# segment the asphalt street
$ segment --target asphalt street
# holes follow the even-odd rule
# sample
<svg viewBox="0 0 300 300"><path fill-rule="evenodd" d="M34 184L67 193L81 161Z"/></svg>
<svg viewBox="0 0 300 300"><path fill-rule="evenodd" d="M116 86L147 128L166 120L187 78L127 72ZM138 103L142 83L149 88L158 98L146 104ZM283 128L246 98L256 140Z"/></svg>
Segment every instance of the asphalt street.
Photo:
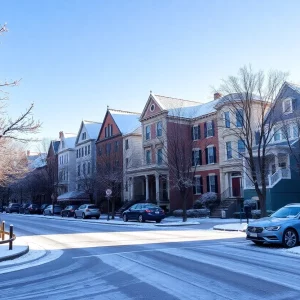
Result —
<svg viewBox="0 0 300 300"><path fill-rule="evenodd" d="M164 300L175 299L247 299L251 300L258 299L286 300L300 298L300 283L299 255L286 255L280 247L257 246L245 240L244 232L224 232L208 230L210 225L177 227L151 227L111 225L83 222L79 220L52 219L40 217L11 214L2 214L0 217L8 224L13 223L18 239L28 242L31 250L28 254L11 262L0 262L0 299L115 299L160 299Z"/></svg>

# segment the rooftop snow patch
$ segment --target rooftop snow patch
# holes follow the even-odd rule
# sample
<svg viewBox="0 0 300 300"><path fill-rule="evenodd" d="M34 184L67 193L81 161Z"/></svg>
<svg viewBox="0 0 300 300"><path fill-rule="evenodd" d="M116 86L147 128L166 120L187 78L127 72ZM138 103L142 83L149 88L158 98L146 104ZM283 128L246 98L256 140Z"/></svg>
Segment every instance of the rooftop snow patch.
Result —
<svg viewBox="0 0 300 300"><path fill-rule="evenodd" d="M83 122L90 138L93 139L97 139L98 136L102 125L102 123L90 121L86 121L84 120Z"/></svg>
<svg viewBox="0 0 300 300"><path fill-rule="evenodd" d="M141 124L139 120L141 114L137 113L124 111L116 110L111 110L110 108L110 112L114 120L122 134L124 135L132 132L141 126Z"/></svg>
<svg viewBox="0 0 300 300"><path fill-rule="evenodd" d="M217 99L200 105L187 107L183 107L172 109L168 111L168 115L171 116L179 117L184 118L195 118L203 116L208 114L213 113L216 111L215 107L218 103L219 100Z"/></svg>
<svg viewBox="0 0 300 300"><path fill-rule="evenodd" d="M170 97L152 94L152 95L157 102L160 106L161 108L166 110L179 108L195 106L201 104L201 102L187 100Z"/></svg>

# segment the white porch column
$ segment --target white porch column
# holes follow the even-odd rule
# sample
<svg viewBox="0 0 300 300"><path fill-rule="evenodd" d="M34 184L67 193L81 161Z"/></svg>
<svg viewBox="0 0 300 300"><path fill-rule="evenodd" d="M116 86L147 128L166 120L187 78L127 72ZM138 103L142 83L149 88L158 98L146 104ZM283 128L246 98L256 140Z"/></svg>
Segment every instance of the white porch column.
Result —
<svg viewBox="0 0 300 300"><path fill-rule="evenodd" d="M155 179L156 193L156 199L158 205L159 203L159 175L157 172L155 175Z"/></svg>
<svg viewBox="0 0 300 300"><path fill-rule="evenodd" d="M134 198L134 177L131 177L131 200L135 199Z"/></svg>
<svg viewBox="0 0 300 300"><path fill-rule="evenodd" d="M144 200L148 201L149 199L149 184L148 175L145 175L145 179L146 189L146 199Z"/></svg>
<svg viewBox="0 0 300 300"><path fill-rule="evenodd" d="M167 189L168 201L170 201L170 186L169 177L167 174L166 178L166 182L167 188L166 186Z"/></svg>
<svg viewBox="0 0 300 300"><path fill-rule="evenodd" d="M278 157L278 153L275 153L274 156L275 160L275 164L276 172L279 168Z"/></svg>

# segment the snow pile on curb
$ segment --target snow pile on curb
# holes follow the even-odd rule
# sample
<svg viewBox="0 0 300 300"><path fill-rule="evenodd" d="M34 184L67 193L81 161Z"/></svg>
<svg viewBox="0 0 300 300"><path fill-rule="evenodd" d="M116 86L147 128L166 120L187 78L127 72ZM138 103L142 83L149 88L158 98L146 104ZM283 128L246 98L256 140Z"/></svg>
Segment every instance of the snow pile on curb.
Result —
<svg viewBox="0 0 300 300"><path fill-rule="evenodd" d="M286 252L287 252L300 255L300 246L292 248L286 250Z"/></svg>
<svg viewBox="0 0 300 300"><path fill-rule="evenodd" d="M216 225L212 228L215 230L232 231L245 231L247 227L247 223L234 223L232 224L228 224Z"/></svg>

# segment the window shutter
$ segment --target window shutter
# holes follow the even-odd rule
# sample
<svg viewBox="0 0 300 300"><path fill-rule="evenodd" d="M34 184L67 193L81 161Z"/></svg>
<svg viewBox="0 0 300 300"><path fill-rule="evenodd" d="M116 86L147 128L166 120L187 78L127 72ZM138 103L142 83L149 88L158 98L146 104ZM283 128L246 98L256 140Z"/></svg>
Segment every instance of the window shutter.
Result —
<svg viewBox="0 0 300 300"><path fill-rule="evenodd" d="M209 192L210 191L209 186L209 176L206 177L207 183L206 181L207 185L207 192Z"/></svg>
<svg viewBox="0 0 300 300"><path fill-rule="evenodd" d="M206 164L208 164L208 148L206 148L205 151Z"/></svg>
<svg viewBox="0 0 300 300"><path fill-rule="evenodd" d="M255 144L258 145L259 144L260 134L257 130L255 133Z"/></svg>
<svg viewBox="0 0 300 300"><path fill-rule="evenodd" d="M216 152L216 147L213 147L213 153L214 159L214 163L217 163Z"/></svg>
<svg viewBox="0 0 300 300"><path fill-rule="evenodd" d="M205 121L204 126L204 137L207 137L207 125Z"/></svg>
<svg viewBox="0 0 300 300"><path fill-rule="evenodd" d="M296 108L297 104L297 100L296 99L292 99L292 105L293 113L295 111L297 107Z"/></svg>
<svg viewBox="0 0 300 300"><path fill-rule="evenodd" d="M193 183L193 194L196 194L196 185L195 187L196 181L194 176Z"/></svg>
<svg viewBox="0 0 300 300"><path fill-rule="evenodd" d="M192 151L192 166L195 166L195 161L194 163L195 157L195 153L196 152Z"/></svg>
<svg viewBox="0 0 300 300"><path fill-rule="evenodd" d="M199 165L202 165L202 152L203 151L199 150Z"/></svg>
<svg viewBox="0 0 300 300"><path fill-rule="evenodd" d="M215 136L215 131L214 120L211 121L212 127L212 136Z"/></svg>
<svg viewBox="0 0 300 300"><path fill-rule="evenodd" d="M219 176L215 175L215 192L218 193L218 177Z"/></svg>
<svg viewBox="0 0 300 300"><path fill-rule="evenodd" d="M193 125L191 128L191 136L192 140L194 140L193 131Z"/></svg>
<svg viewBox="0 0 300 300"><path fill-rule="evenodd" d="M198 138L201 139L201 134L200 125L198 125Z"/></svg>
<svg viewBox="0 0 300 300"><path fill-rule="evenodd" d="M200 177L200 191L202 195L203 193L203 179L204 178Z"/></svg>

